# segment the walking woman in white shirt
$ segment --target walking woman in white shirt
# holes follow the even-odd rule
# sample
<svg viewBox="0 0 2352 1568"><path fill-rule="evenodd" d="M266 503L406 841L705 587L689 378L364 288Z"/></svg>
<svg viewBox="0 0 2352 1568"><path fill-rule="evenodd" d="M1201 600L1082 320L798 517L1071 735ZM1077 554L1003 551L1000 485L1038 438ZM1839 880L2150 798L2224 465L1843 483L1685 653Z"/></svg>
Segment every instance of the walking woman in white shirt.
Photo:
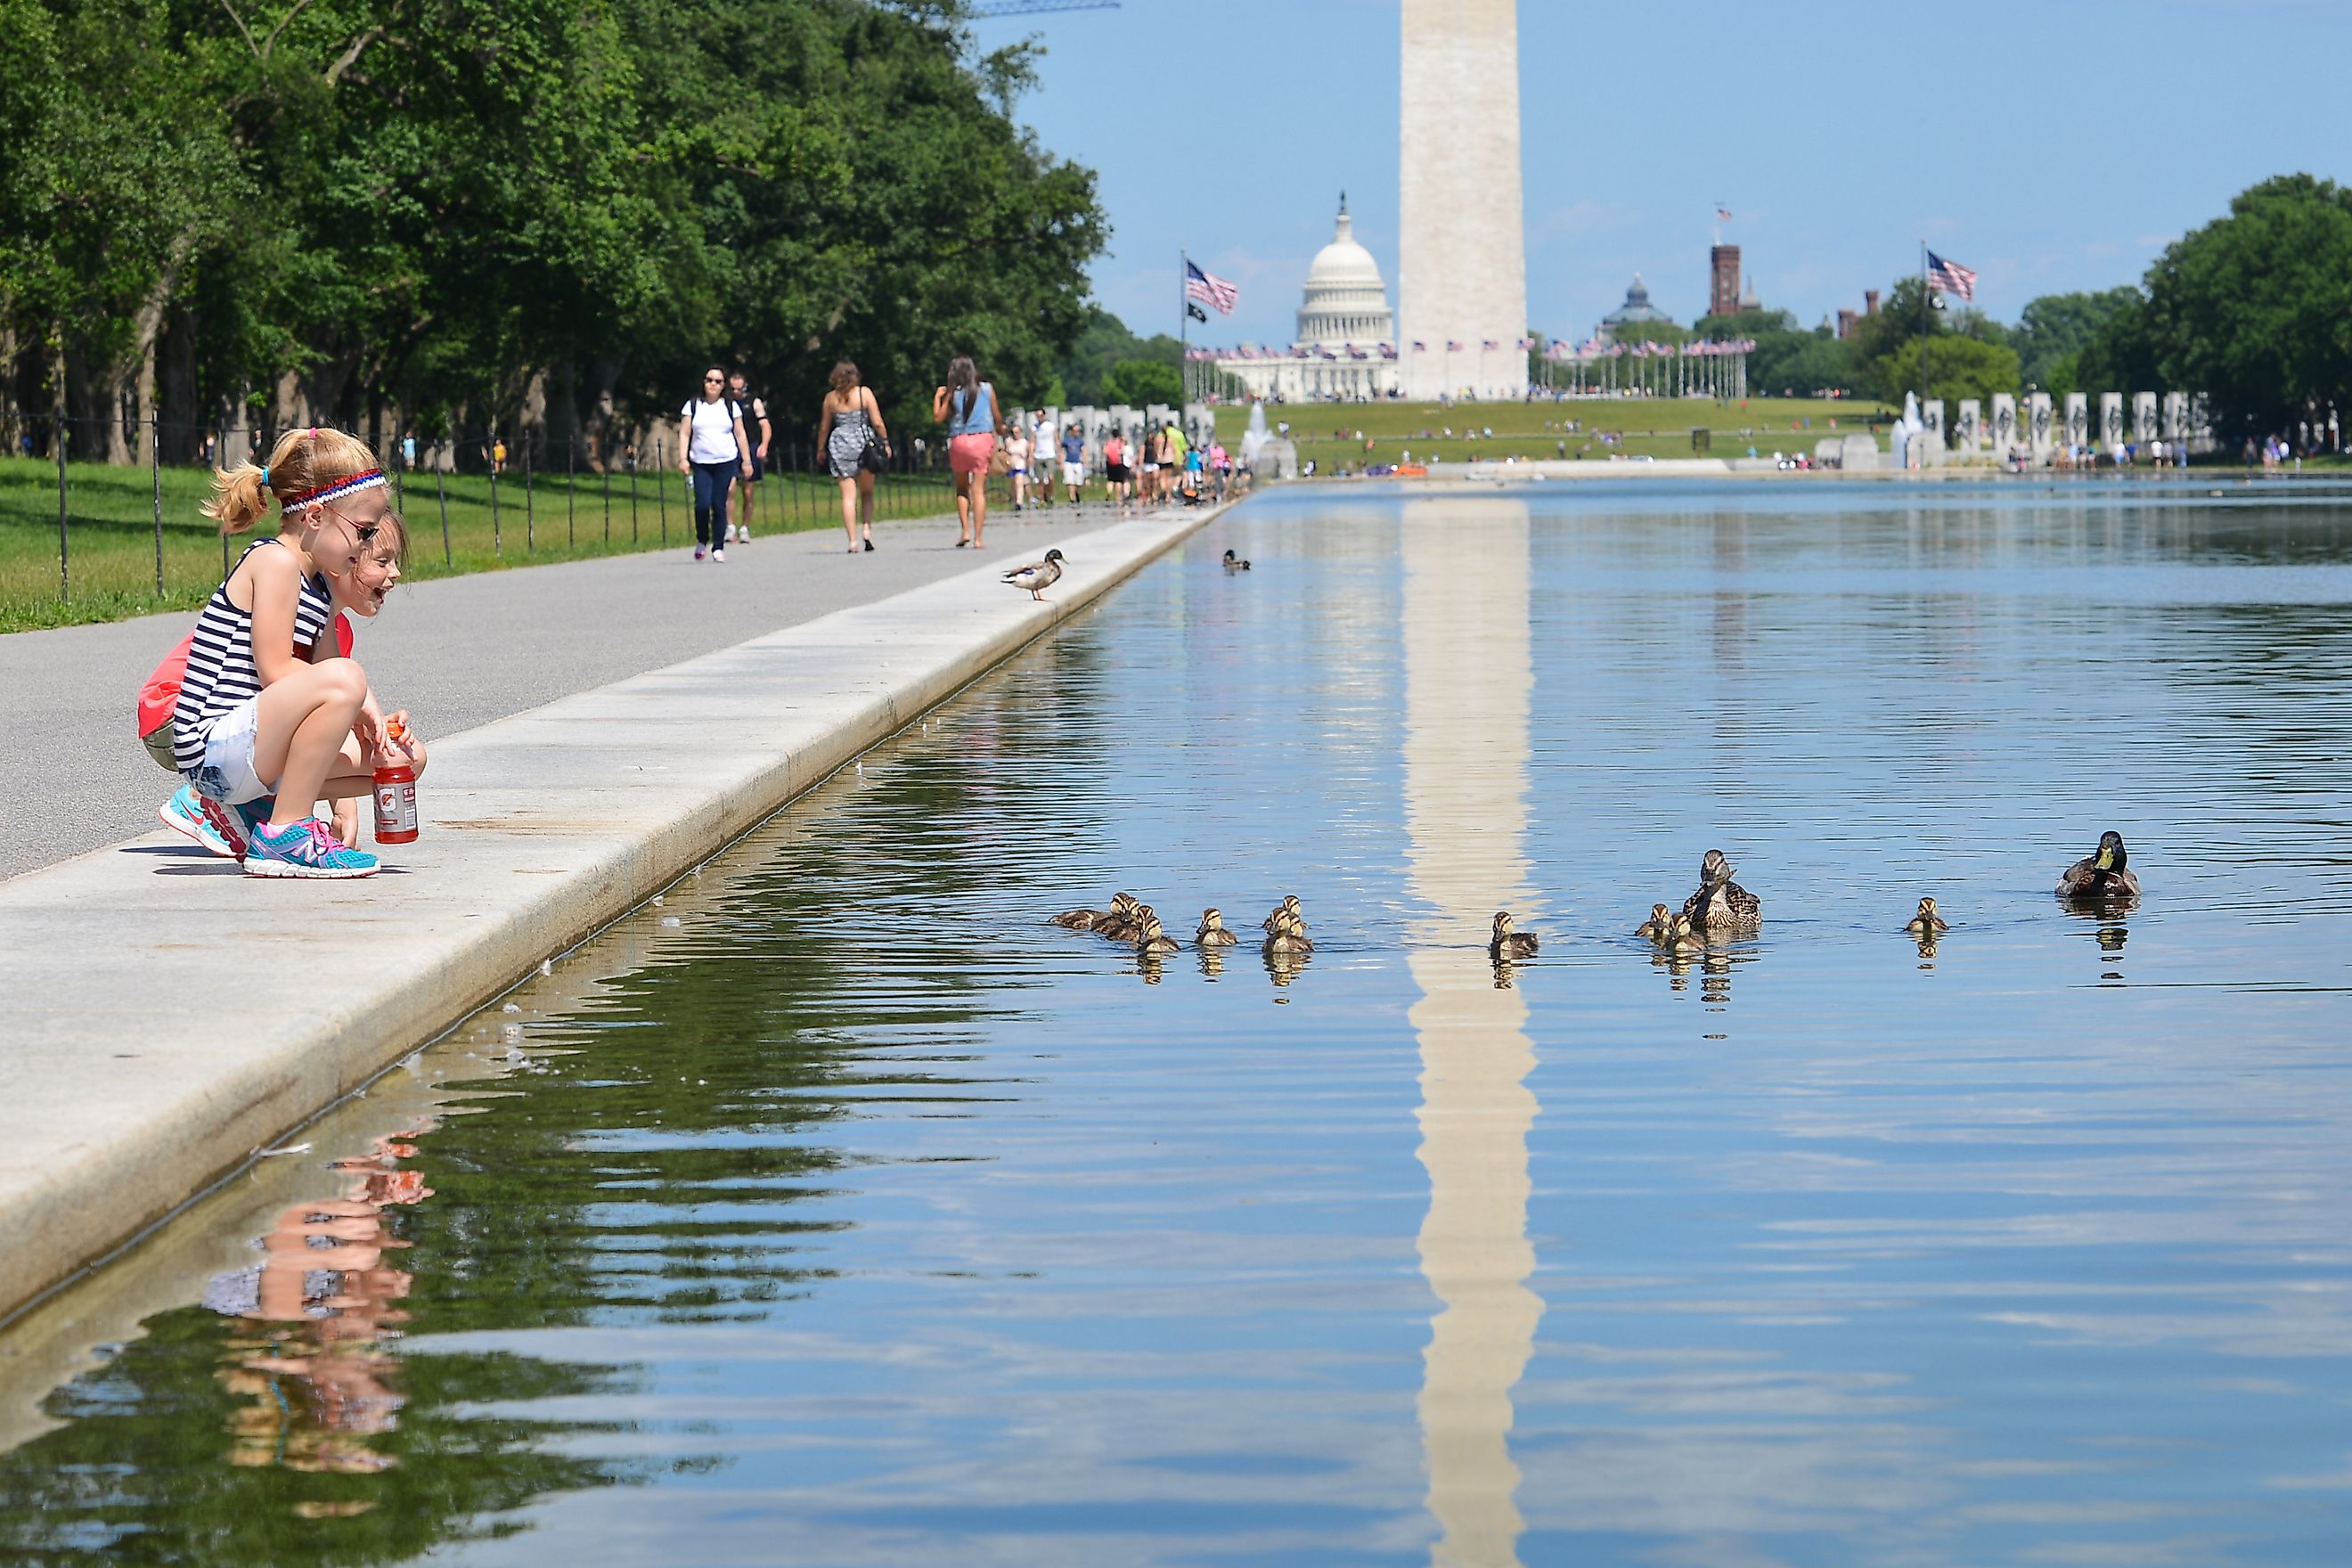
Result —
<svg viewBox="0 0 2352 1568"><path fill-rule="evenodd" d="M696 560L725 561L728 492L738 474L748 480L751 473L751 448L740 405L726 395L726 371L714 365L706 372L698 398L684 405L679 437L679 471L691 477L697 532Z"/></svg>

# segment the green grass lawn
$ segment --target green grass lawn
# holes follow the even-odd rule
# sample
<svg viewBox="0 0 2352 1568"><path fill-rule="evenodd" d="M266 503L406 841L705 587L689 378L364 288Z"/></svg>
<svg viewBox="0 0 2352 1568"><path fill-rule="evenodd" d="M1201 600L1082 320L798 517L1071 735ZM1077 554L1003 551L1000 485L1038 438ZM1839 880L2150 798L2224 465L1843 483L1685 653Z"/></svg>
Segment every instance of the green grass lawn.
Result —
<svg viewBox="0 0 2352 1568"><path fill-rule="evenodd" d="M1431 403L1319 404L1267 405L1268 424L1287 419L1302 461L1314 459L1322 472L1339 464L1398 463L1409 450L1416 461L1435 454L1449 461L1511 457L1606 462L1612 452L1659 458L1693 457L1692 428L1707 429L1709 457L1745 457L1751 445L1761 454L1806 451L1823 437L1864 429L1871 416L1888 416L1882 405L1859 400L1754 398L1746 402L1665 398L1460 404L1449 407ZM1218 434L1230 446L1237 442L1249 416L1245 406L1219 409ZM1599 432L1622 433L1622 446L1602 446ZM1574 435L1559 427L1571 420L1581 426ZM1368 453L1357 432L1376 443Z"/></svg>
<svg viewBox="0 0 2352 1568"><path fill-rule="evenodd" d="M163 611L196 609L220 580L224 558L222 538L197 509L211 492L205 469L166 467L162 472L161 592L153 478L148 468L68 464L67 547L70 593L60 596L58 478L53 461L0 457L0 632L108 620ZM404 475L398 506L411 531L410 580L648 550L692 543L691 501L682 475L648 469L635 475L535 476L528 490L513 469L498 479L495 514L488 475ZM816 476L771 474L759 487L759 526L766 532L839 526L836 484ZM954 510L945 474L890 475L880 487L877 515L892 520L933 517Z"/></svg>

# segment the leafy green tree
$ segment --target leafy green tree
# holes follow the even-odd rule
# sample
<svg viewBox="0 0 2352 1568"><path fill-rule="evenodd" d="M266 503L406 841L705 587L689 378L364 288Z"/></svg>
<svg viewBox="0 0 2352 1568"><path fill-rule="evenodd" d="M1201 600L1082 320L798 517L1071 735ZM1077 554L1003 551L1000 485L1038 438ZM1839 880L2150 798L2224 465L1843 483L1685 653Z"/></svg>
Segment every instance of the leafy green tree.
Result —
<svg viewBox="0 0 2352 1568"><path fill-rule="evenodd" d="M1180 369L1155 359L1129 359L1120 361L1103 383L1101 399L1107 404L1122 404L1139 408L1156 403L1175 405L1183 401L1183 385Z"/></svg>
<svg viewBox="0 0 2352 1568"><path fill-rule="evenodd" d="M1838 341L1831 330L1826 327L1805 332L1778 332L1758 337L1749 363L1748 385L1759 395L1811 395L1853 388L1856 383L1846 344Z"/></svg>
<svg viewBox="0 0 2352 1568"><path fill-rule="evenodd" d="M1097 305L1088 307L1085 326L1070 349L1059 358L1056 369L1064 388L1064 397L1041 399L1058 406L1065 404L1101 405L1117 400L1104 394L1104 384L1120 361L1147 360L1160 362L1181 375L1181 342L1175 336L1162 333L1147 339L1138 337L1119 318Z"/></svg>
<svg viewBox="0 0 2352 1568"><path fill-rule="evenodd" d="M1972 398L1987 401L1996 393L2013 392L2019 385L2019 359L2015 350L1955 332L1906 342L1880 361L1874 370L1882 395L1892 401L1921 385L1920 369L1925 348L1927 396L1948 400Z"/></svg>
<svg viewBox="0 0 2352 1568"><path fill-rule="evenodd" d="M2208 393L2218 426L2235 433L2282 432L2331 405L2352 409L2352 189L2299 173L2266 180L2232 198L2228 215L2170 245L2145 276L2146 302L2111 316L2084 352L2083 377L2115 389L2171 387Z"/></svg>
<svg viewBox="0 0 2352 1568"><path fill-rule="evenodd" d="M2137 288L2126 285L2105 290L2041 296L2024 306L2014 337L2023 379L2047 391L2054 388L2060 363L2082 353L2109 320L2137 304L2143 299ZM2064 391L2078 389L2070 377Z"/></svg>

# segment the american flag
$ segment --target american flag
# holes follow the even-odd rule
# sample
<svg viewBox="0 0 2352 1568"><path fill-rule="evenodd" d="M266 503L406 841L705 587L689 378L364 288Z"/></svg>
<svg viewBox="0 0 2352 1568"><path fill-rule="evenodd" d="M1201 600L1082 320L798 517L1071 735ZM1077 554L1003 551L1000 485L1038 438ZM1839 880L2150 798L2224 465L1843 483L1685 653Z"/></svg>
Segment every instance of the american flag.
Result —
<svg viewBox="0 0 2352 1568"><path fill-rule="evenodd" d="M1239 291L1235 284L1205 272L1188 259L1185 263L1185 293L1187 298L1209 305L1223 314L1230 316L1234 312Z"/></svg>
<svg viewBox="0 0 2352 1568"><path fill-rule="evenodd" d="M1940 257L1931 250L1927 254L1927 285L1932 289L1951 293L1965 300L1972 301L1977 273Z"/></svg>
<svg viewBox="0 0 2352 1568"><path fill-rule="evenodd" d="M1460 341L1453 340L1448 340L1446 343L1446 349L1448 353L1457 353L1463 351L1464 345Z"/></svg>
<svg viewBox="0 0 2352 1568"><path fill-rule="evenodd" d="M1498 352L1501 346L1500 342L1496 340L1483 340L1483 351L1487 352Z"/></svg>
<svg viewBox="0 0 2352 1568"><path fill-rule="evenodd" d="M1727 222L1732 220L1734 215L1727 207L1718 205L1716 210L1716 216L1718 220Z"/></svg>
<svg viewBox="0 0 2352 1568"><path fill-rule="evenodd" d="M1426 352L1424 341L1414 340L1411 345L1412 350L1417 353Z"/></svg>

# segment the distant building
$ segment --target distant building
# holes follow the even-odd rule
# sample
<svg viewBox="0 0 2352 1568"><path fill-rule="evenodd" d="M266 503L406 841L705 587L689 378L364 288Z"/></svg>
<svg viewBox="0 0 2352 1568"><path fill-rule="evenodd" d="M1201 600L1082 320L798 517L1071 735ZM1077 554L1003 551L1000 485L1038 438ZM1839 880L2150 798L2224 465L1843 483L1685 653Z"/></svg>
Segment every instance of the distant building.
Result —
<svg viewBox="0 0 2352 1568"><path fill-rule="evenodd" d="M1738 311L1741 282L1741 251L1739 246L1717 244L1710 249L1710 279L1707 315L1728 316Z"/></svg>
<svg viewBox="0 0 2352 1568"><path fill-rule="evenodd" d="M1396 395L1401 381L1393 319L1379 264L1355 237L1342 193L1333 240L1314 258L1307 276L1297 320L1297 342L1285 345L1244 344L1236 350L1209 353L1217 369L1241 382L1249 395L1261 399L1360 401Z"/></svg>
<svg viewBox="0 0 2352 1568"><path fill-rule="evenodd" d="M1859 313L1850 309L1840 309L1837 313L1836 335L1841 341L1851 337L1857 323L1864 319L1878 314L1881 295L1877 289L1864 291L1865 309Z"/></svg>
<svg viewBox="0 0 2352 1568"><path fill-rule="evenodd" d="M1603 344L1620 342L1635 342L1643 341L1642 327L1648 325L1677 325L1665 313L1654 308L1641 275L1637 273L1627 291L1623 304L1603 317L1594 334Z"/></svg>

